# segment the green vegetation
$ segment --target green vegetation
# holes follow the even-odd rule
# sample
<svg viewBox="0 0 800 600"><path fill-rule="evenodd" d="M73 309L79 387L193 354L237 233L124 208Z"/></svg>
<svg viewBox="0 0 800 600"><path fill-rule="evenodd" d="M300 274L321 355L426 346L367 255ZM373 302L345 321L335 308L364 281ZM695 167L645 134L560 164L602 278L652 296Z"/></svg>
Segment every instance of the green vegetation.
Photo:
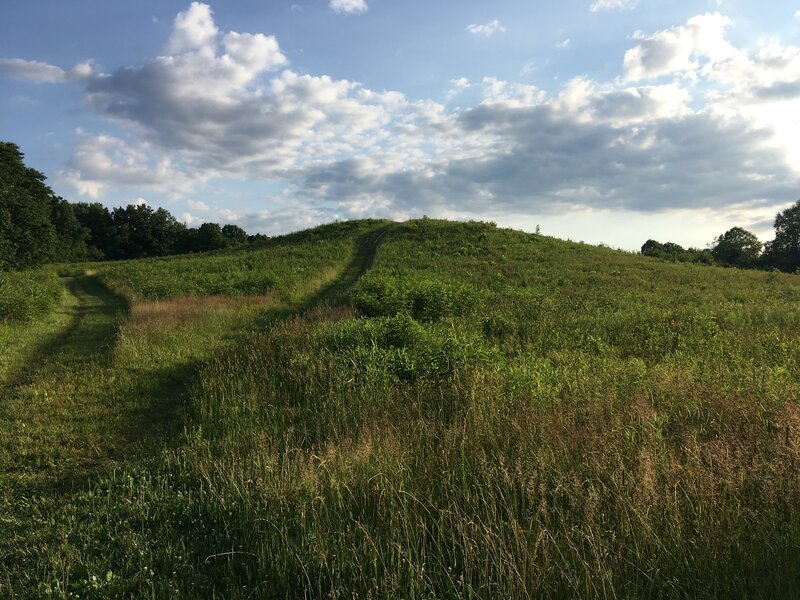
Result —
<svg viewBox="0 0 800 600"><path fill-rule="evenodd" d="M368 222L340 223L234 250L200 256L59 267L69 291L59 308L73 318L47 316L61 331L16 323L6 325L32 334L14 353L31 361L7 377L0 418L0 597L261 598L796 597L800 589L800 285L795 275L674 263L473 223L422 220L399 224Z"/></svg>
<svg viewBox="0 0 800 600"><path fill-rule="evenodd" d="M37 318L47 315L53 310L63 294L63 288L56 274L50 270L40 271L10 272L0 272L0 322L30 322Z"/></svg>
<svg viewBox="0 0 800 600"><path fill-rule="evenodd" d="M73 204L58 196L46 185L43 174L25 165L24 156L16 144L0 141L0 272L33 268L52 261L100 259L128 259L206 251L235 247L264 240L262 235L249 236L238 226L229 224L222 227L215 223L204 223L198 228L189 228L162 208L155 209L143 204L116 208L112 211L99 203L83 203Z"/></svg>
<svg viewBox="0 0 800 600"><path fill-rule="evenodd" d="M661 243L651 239L646 241L641 250L642 254L675 262L697 263L750 269L755 268L780 270L785 272L794 273L800 269L800 199L795 204L776 215L774 226L776 231L775 239L764 244L752 233L739 227L734 227L714 239L710 249L685 248L672 242Z"/></svg>

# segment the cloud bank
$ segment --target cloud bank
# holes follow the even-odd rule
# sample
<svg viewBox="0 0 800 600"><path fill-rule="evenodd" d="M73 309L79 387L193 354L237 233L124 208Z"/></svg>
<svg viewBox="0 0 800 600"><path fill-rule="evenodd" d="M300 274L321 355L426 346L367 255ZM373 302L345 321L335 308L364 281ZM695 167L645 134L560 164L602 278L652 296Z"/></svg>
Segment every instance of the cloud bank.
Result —
<svg viewBox="0 0 800 600"><path fill-rule="evenodd" d="M99 197L112 186L182 195L192 211L207 211L211 207L194 199L205 183L220 178L260 180L281 186L254 214L225 213L250 228L293 229L331 217L511 214L555 214L570 210L626 210L644 214L675 209L727 211L773 206L794 199L800 180L800 48L770 43L750 52L733 46L726 36L731 20L718 13L699 15L678 26L651 33L637 32L621 63L621 77L608 82L576 77L554 92L486 76L482 81L454 80L445 101L411 100L398 91L373 90L357 82L295 72L274 35L219 31L208 5L195 2L177 16L161 54L141 65L121 68L109 73L83 72L85 106L120 126L126 135L80 132L70 164L60 176L84 196ZM64 82L72 71L20 59L2 59L0 70L44 82ZM467 108L449 108L447 101L467 88L480 90L480 100ZM489 35L503 27L497 21L475 26L475 35ZM622 8L622 2L604 2L604 8Z"/></svg>

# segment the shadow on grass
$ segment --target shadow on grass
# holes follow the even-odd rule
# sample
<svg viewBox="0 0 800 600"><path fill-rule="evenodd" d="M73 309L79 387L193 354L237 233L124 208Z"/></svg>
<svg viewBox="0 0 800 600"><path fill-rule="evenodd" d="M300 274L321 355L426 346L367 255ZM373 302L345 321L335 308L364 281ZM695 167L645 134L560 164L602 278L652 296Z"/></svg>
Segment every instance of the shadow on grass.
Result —
<svg viewBox="0 0 800 600"><path fill-rule="evenodd" d="M94 277L86 276L66 278L66 287L78 300L78 305L70 310L73 314L67 327L62 331L41 342L32 349L30 361L10 375L4 387L9 390L31 382L51 369L61 369L80 364L100 360L108 355L108 350L112 345L121 319L128 313L129 307L127 301L110 290Z"/></svg>

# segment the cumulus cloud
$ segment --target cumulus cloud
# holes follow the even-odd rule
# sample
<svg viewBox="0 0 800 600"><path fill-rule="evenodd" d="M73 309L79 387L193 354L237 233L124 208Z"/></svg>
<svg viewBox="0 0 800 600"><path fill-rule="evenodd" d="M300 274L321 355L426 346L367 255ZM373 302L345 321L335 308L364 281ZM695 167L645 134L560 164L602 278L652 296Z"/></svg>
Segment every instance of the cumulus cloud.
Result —
<svg viewBox="0 0 800 600"><path fill-rule="evenodd" d="M506 28L501 24L499 20L495 19L491 21L483 24L471 24L466 27L466 31L477 36L489 37L499 32L505 32Z"/></svg>
<svg viewBox="0 0 800 600"><path fill-rule="evenodd" d="M329 7L337 13L350 14L358 14L366 12L368 10L368 6L365 0L330 0Z"/></svg>
<svg viewBox="0 0 800 600"><path fill-rule="evenodd" d="M649 79L669 74L695 75L703 60L712 64L735 56L737 51L728 41L725 36L726 29L731 25L731 19L718 13L709 13L690 18L685 25L663 30L646 37L641 34L635 37L642 38L639 44L627 51L624 57L624 71L626 79L631 80Z"/></svg>
<svg viewBox="0 0 800 600"><path fill-rule="evenodd" d="M69 81L85 79L91 76L93 71L91 62L80 63L68 70L39 61L32 61L16 58L0 58L0 75L43 83L63 83Z"/></svg>
<svg viewBox="0 0 800 600"><path fill-rule="evenodd" d="M205 48L213 51L218 30L213 20L212 12L209 6L198 2L192 2L187 10L179 13L174 20L173 31L165 47L165 52L169 54L178 54L194 50Z"/></svg>
<svg viewBox="0 0 800 600"><path fill-rule="evenodd" d="M79 131L79 137L68 168L57 174L60 180L70 184L82 195L97 198L111 185L160 191L171 191L183 189L190 189L193 184L203 180L189 176L174 165L171 156L159 153L154 153L147 143L126 140L107 135L89 135Z"/></svg>
<svg viewBox="0 0 800 600"><path fill-rule="evenodd" d="M638 4L638 0L596 0L590 7L590 11L595 12L613 10L633 10Z"/></svg>
<svg viewBox="0 0 800 600"><path fill-rule="evenodd" d="M183 194L187 223L204 211L248 228L276 233L336 218L379 216L402 218L415 215L546 214L571 209L650 212L678 208L723 211L742 205L767 208L796 196L800 166L788 149L797 148L800 92L800 49L767 43L753 53L737 49L725 38L729 20L718 14L696 16L680 26L653 33L635 35L623 62L625 77L608 81L575 77L553 93L522 83L487 77L479 81L453 79L446 101L467 88L482 96L470 107L453 108L432 100L411 100L397 92L372 90L356 82L290 70L277 40L271 35L219 31L209 7L196 2L179 14L161 55L140 65L86 78L85 104L121 127L124 134L80 133L71 162L60 176L83 194L97 198L112 186ZM185 199L209 180L224 177L281 182L283 193L265 201L265 211L246 212Z"/></svg>

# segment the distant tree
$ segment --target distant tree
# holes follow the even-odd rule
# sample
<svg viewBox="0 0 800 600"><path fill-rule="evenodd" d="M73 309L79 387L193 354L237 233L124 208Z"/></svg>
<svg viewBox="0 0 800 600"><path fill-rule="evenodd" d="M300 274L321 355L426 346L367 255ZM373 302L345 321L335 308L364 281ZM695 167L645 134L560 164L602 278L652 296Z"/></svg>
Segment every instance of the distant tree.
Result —
<svg viewBox="0 0 800 600"><path fill-rule="evenodd" d="M227 241L219 224L208 222L201 225L198 229L198 249L201 251L207 251L220 249L226 247Z"/></svg>
<svg viewBox="0 0 800 600"><path fill-rule="evenodd" d="M266 242L270 239L267 235L259 233L254 234L247 236L247 242L250 244L262 244Z"/></svg>
<svg viewBox="0 0 800 600"><path fill-rule="evenodd" d="M179 246L186 226L179 222L166 210L162 208L155 210L146 205L129 205L123 208L113 209L112 216L117 235L117 254L112 258L136 258L174 254Z"/></svg>
<svg viewBox="0 0 800 600"><path fill-rule="evenodd" d="M246 244L248 240L247 233L239 226L232 224L227 224L222 227L222 233L226 240L228 246L237 246Z"/></svg>
<svg viewBox="0 0 800 600"><path fill-rule="evenodd" d="M36 266L53 258L56 253L56 230L51 219L53 193L44 182L45 178L43 174L24 165L24 156L17 145L9 142L0 142L0 270L20 269Z"/></svg>
<svg viewBox="0 0 800 600"><path fill-rule="evenodd" d="M751 268L757 266L763 247L762 242L752 233L739 227L734 227L716 238L710 254L721 264L745 268Z"/></svg>
<svg viewBox="0 0 800 600"><path fill-rule="evenodd" d="M655 240L650 239L645 242L641 249L642 254L675 262L686 262L706 264L713 264L714 260L710 252L704 249L690 248L686 249L677 243L669 242L661 243Z"/></svg>
<svg viewBox="0 0 800 600"><path fill-rule="evenodd" d="M796 272L800 267L800 199L795 204L778 214L774 222L775 232L775 239L767 243L765 252L764 261L767 266L774 267L789 272Z"/></svg>
<svg viewBox="0 0 800 600"><path fill-rule="evenodd" d="M641 248L641 253L648 256L660 256L664 251L664 245L657 241L649 238Z"/></svg>
<svg viewBox="0 0 800 600"><path fill-rule="evenodd" d="M96 253L90 253L87 242L90 233L88 229L82 226L76 217L73 205L63 198L54 195L51 199L51 218L56 234L56 242L54 248L54 261L77 261L92 257L97 257Z"/></svg>
<svg viewBox="0 0 800 600"><path fill-rule="evenodd" d="M176 251L178 253L192 253L200 251L200 245L198 232L198 228L191 228L187 227L181 235Z"/></svg>
<svg viewBox="0 0 800 600"><path fill-rule="evenodd" d="M105 206L99 203L78 203L72 205L76 219L84 229L88 231L87 244L89 254L94 258L116 258L120 253L117 231L111 213Z"/></svg>

